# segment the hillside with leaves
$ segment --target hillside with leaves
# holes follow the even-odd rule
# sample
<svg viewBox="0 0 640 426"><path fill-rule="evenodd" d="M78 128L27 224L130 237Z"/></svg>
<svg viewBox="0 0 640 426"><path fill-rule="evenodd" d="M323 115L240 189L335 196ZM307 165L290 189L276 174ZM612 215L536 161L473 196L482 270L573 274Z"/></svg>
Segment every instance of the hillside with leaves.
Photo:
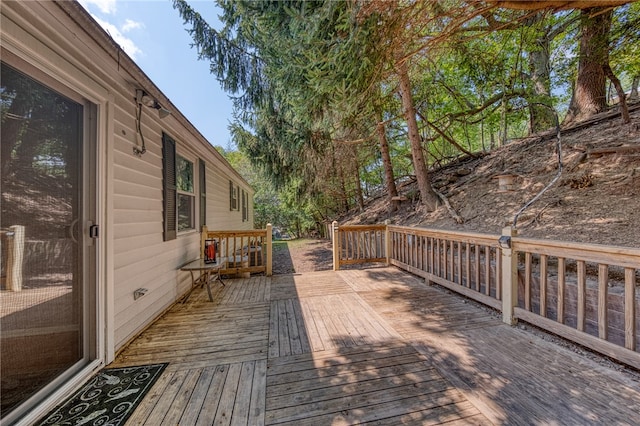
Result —
<svg viewBox="0 0 640 426"><path fill-rule="evenodd" d="M341 224L364 224L381 223L387 220L393 224L460 231L499 234L503 226L513 225L515 215L557 177L556 181L542 195L519 215L516 223L519 235L528 237L632 247L638 247L640 240L638 217L640 210L640 104L634 104L631 113L632 125L624 124L615 110L595 116L590 122L565 129L559 134L562 150L562 169L559 173L557 150L558 141L556 132L545 132L514 141L480 158L467 157L432 171L434 187L448 198L452 209L461 217L463 223L457 223L444 205L440 205L435 212L427 212L416 203L417 189L414 181L410 179L400 186L400 193L405 199L397 211L391 212L382 194L366 202L364 211L353 210L337 219ZM500 191L497 175L512 174L514 178L513 191Z"/></svg>

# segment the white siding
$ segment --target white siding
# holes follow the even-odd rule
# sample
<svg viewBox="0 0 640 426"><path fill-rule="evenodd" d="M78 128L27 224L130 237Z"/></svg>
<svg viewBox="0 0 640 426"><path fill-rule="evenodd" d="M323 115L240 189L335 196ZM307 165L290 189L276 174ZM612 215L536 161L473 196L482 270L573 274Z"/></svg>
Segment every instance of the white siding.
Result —
<svg viewBox="0 0 640 426"><path fill-rule="evenodd" d="M194 161L194 182L196 186L196 224L199 230L197 158L206 161L207 195L207 224L210 229L253 229L253 191L247 184L136 67L130 66L123 51L121 63L112 57L115 48L104 41L98 29L80 12L67 13L71 6L45 2L2 2L2 40L3 48L17 55L97 105L100 117L98 160L100 164L99 188L103 188L98 201L102 240L100 263L114 266L100 276L99 304L114 307L105 323L114 325L109 332L114 346L109 351L118 350L184 293L190 285L189 273L176 271L180 265L199 256L199 232L195 231L180 233L175 240L163 242L162 131L176 140L176 152ZM132 148L141 144L135 128L135 88L141 88L156 97L173 114L162 120L158 118L156 110L143 107L142 128L147 152L141 157L134 156ZM229 179L249 193L250 202L249 221L242 221L242 211L229 211ZM149 290L145 296L134 302L133 291L141 287ZM113 300L103 300L109 294L113 294ZM106 116L106 111L114 111L111 117Z"/></svg>

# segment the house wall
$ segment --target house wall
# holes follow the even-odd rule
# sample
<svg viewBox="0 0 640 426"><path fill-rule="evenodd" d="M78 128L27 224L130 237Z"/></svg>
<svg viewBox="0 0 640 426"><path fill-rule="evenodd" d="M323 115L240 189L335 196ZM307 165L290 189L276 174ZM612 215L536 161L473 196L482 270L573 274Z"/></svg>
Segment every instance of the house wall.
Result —
<svg viewBox="0 0 640 426"><path fill-rule="evenodd" d="M2 1L2 53L12 53L76 92L98 106L97 165L97 184L98 222L101 228L98 254L98 301L104 324L97 325L107 330L100 348L107 363L111 360L115 352L186 292L190 285L189 273L177 271L180 265L199 256L198 157L206 161L207 223L210 229L253 229L253 191L243 179L93 20L76 2L32 2ZM195 206L196 230L178 233L177 239L163 242L162 137L164 131L176 141L176 153L194 162ZM133 154L133 147L141 144L136 129L135 115L136 109L135 88L143 89L173 113L161 120L156 110L143 106L141 122L147 152L140 157ZM242 210L229 211L229 179L249 194L249 220L243 220ZM134 301L133 292L139 288L149 289L145 296Z"/></svg>

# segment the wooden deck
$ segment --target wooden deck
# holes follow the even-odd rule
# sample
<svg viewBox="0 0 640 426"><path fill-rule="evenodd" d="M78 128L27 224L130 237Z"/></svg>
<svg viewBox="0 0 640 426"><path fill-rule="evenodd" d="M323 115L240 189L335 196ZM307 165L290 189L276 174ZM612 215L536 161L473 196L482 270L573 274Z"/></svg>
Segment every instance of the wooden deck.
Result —
<svg viewBox="0 0 640 426"><path fill-rule="evenodd" d="M395 268L379 268L229 280L226 287L215 285L213 303L209 301L205 290L196 290L185 305L178 304L122 352L112 367L167 362L168 367L127 424L164 425L229 424L259 424L330 425L362 423L383 424L502 424L533 425L637 424L640 415L640 383L621 373L518 328L505 325L495 315L437 286L426 286L422 280Z"/></svg>

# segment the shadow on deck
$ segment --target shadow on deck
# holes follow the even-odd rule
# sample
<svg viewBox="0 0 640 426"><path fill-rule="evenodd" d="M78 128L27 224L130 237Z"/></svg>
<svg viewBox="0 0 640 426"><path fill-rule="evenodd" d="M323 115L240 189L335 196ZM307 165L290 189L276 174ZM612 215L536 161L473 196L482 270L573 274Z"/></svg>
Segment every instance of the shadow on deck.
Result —
<svg viewBox="0 0 640 426"><path fill-rule="evenodd" d="M366 423L385 424L634 424L640 416L640 384L623 374L517 328L505 325L493 313L438 287L426 286L423 281L394 267L229 280L226 287L215 287L214 302L209 302L205 291L196 290L187 304L178 304L126 348L111 366L137 365L169 361L168 367L127 424L275 424L316 425Z"/></svg>

